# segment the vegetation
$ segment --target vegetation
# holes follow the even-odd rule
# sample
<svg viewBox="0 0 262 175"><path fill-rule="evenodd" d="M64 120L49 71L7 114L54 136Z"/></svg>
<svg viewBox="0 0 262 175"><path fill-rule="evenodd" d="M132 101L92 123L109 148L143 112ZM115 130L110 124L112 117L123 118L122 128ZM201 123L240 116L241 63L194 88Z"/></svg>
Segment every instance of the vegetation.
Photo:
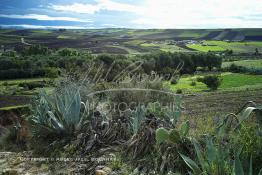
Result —
<svg viewBox="0 0 262 175"><path fill-rule="evenodd" d="M153 175L188 174L220 175L229 174L235 175L254 174L262 175L262 125L261 90L262 81L260 59L261 42L257 40L253 41L239 41L244 35L247 39L262 35L260 29L204 30L166 30L162 29L148 30L123 29L75 30L0 30L0 42L2 46L0 58L0 162L4 162L0 167L0 173L13 173L2 166L9 166L10 159L2 161L2 152L16 152L14 157L38 157L47 157L48 161L39 162L20 160L10 164L19 166L23 165L34 166L43 173L50 172L55 174L67 171L72 174L147 174ZM55 158L67 158L74 159L63 163L51 160ZM34 44L48 37L53 40L45 40L45 45ZM19 44L21 36L30 44Z"/></svg>
<svg viewBox="0 0 262 175"><path fill-rule="evenodd" d="M203 83L207 85L207 87L208 87L212 90L217 90L220 85L221 85L221 81L222 81L220 77L216 75L209 75L207 76L202 77L204 78L199 78L198 81Z"/></svg>
<svg viewBox="0 0 262 175"><path fill-rule="evenodd" d="M229 42L223 41L204 41L203 43L199 44L188 44L187 47L200 51L204 52L213 51L221 51L232 50L234 54L235 53L243 53L243 52L247 53L251 53L255 54L256 53L256 49L260 50L262 45L262 43L260 42L233 42L227 41Z"/></svg>
<svg viewBox="0 0 262 175"><path fill-rule="evenodd" d="M234 73L223 73L219 76L221 76L222 81L220 86L219 86L218 90L225 91L245 90L248 89L252 90L253 89L257 89L261 86L262 80L260 75L253 75ZM197 75L193 76L183 76L181 77L176 85L170 85L170 83L164 83L173 90L176 91L177 89L181 89L188 93L201 92L207 91L208 87L203 83L202 82L198 82L197 79L202 78L204 77L200 75ZM196 84L197 85L193 86L191 84L193 80Z"/></svg>

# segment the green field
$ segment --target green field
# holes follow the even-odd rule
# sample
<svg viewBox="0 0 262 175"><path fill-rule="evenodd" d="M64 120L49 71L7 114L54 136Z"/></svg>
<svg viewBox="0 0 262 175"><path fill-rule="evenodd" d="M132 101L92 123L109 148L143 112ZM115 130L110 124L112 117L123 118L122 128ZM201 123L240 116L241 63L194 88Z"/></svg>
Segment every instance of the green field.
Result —
<svg viewBox="0 0 262 175"><path fill-rule="evenodd" d="M225 91L245 90L246 89L257 89L262 88L262 75L250 75L234 73L223 73L221 76L223 80L222 81L221 85L218 90ZM177 89L181 89L184 93L199 92L209 91L208 87L204 84L200 82L197 82L197 77L200 77L198 76L191 76L187 77L181 77L176 85L170 85L170 82L166 82L166 85L170 87L172 90L176 91ZM190 85L193 81L197 83L196 84L195 86Z"/></svg>
<svg viewBox="0 0 262 175"><path fill-rule="evenodd" d="M228 30L220 29L89 29L87 30L66 30L62 31L58 30L0 30L0 45L7 45L9 49L16 46L16 45L21 43L21 38L24 38L29 43L42 43L39 41L44 41L45 45L52 48L52 47L59 48L71 47L79 49L86 49L95 54L104 53L115 54L119 50L120 54L143 54L152 51L179 52L197 51L205 52L214 51L218 52L227 50L233 50L234 53L254 53L256 48L258 48L259 52L262 52L262 43L260 38L262 37L262 29L232 29ZM186 41L178 45L170 45L164 41ZM186 40L200 41L204 41L203 43L195 44L187 44ZM240 42L233 42L235 41L242 41ZM117 45L117 47L112 47Z"/></svg>
<svg viewBox="0 0 262 175"><path fill-rule="evenodd" d="M235 42L217 41L205 41L201 44L188 44L187 47L194 49L198 51L206 52L211 51L219 51L232 50L233 52L242 53L254 53L256 49L257 48L259 52L262 51L262 42Z"/></svg>
<svg viewBox="0 0 262 175"><path fill-rule="evenodd" d="M262 60L242 60L238 61L224 62L222 64L222 68L224 68L228 67L233 64L237 65L238 66L246 67L247 68L251 68L262 69Z"/></svg>
<svg viewBox="0 0 262 175"><path fill-rule="evenodd" d="M170 45L166 43L143 43L139 45L143 47L148 47L150 49L160 50L166 52L185 52L189 51L185 49L175 45Z"/></svg>
<svg viewBox="0 0 262 175"><path fill-rule="evenodd" d="M186 45L187 47L198 51L205 52L213 51L217 52L224 51L225 49L219 46L206 46L199 44L190 44Z"/></svg>

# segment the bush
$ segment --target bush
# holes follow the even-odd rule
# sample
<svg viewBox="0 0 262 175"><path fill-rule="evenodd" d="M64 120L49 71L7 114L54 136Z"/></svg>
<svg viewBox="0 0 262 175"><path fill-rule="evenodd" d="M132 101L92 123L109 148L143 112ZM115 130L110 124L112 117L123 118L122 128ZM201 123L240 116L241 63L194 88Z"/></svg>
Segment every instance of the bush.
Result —
<svg viewBox="0 0 262 175"><path fill-rule="evenodd" d="M181 89L177 89L176 93L178 94L182 94L183 92Z"/></svg>
<svg viewBox="0 0 262 175"><path fill-rule="evenodd" d="M177 77L173 77L170 82L171 82L172 85L174 85L178 83L178 81Z"/></svg>
<svg viewBox="0 0 262 175"><path fill-rule="evenodd" d="M189 84L192 86L196 86L196 82L194 81L193 81Z"/></svg>
<svg viewBox="0 0 262 175"><path fill-rule="evenodd" d="M46 83L47 82L41 81L34 81L32 82L25 82L19 83L19 86L25 88L29 90L32 90L36 88L41 88L45 87Z"/></svg>
<svg viewBox="0 0 262 175"><path fill-rule="evenodd" d="M46 77L51 78L57 78L59 74L59 70L56 68L47 68L46 71Z"/></svg>
<svg viewBox="0 0 262 175"><path fill-rule="evenodd" d="M204 76L203 78L197 80L207 85L209 89L210 88L212 90L217 90L218 88L221 84L222 79L218 76L216 75L206 75L208 76Z"/></svg>

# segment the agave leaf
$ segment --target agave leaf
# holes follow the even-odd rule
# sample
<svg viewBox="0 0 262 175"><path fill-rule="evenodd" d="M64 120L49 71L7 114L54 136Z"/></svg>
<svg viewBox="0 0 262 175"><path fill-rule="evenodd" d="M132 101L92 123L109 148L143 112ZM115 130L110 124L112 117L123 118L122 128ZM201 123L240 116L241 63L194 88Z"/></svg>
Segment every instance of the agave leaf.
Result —
<svg viewBox="0 0 262 175"><path fill-rule="evenodd" d="M244 171L240 160L239 156L241 152L241 150L237 152L235 152L234 170L235 174L236 175L244 175Z"/></svg>
<svg viewBox="0 0 262 175"><path fill-rule="evenodd" d="M201 166L203 171L206 171L206 167L208 167L206 161L205 163L204 157L201 151L200 146L196 139L192 139L193 144L197 155L198 160Z"/></svg>
<svg viewBox="0 0 262 175"><path fill-rule="evenodd" d="M188 166L194 173L195 174L201 174L201 170L198 166L193 160L186 156L180 153L179 153L182 158L184 161Z"/></svg>
<svg viewBox="0 0 262 175"><path fill-rule="evenodd" d="M249 175L253 175L253 171L252 160L252 154L250 158L249 169Z"/></svg>
<svg viewBox="0 0 262 175"><path fill-rule="evenodd" d="M160 127L162 128L158 128L156 131L156 140L158 144L159 144L168 140L169 138L169 134L168 130L164 129L166 128Z"/></svg>
<svg viewBox="0 0 262 175"><path fill-rule="evenodd" d="M51 120L50 120L53 127L58 130L61 131L62 131L64 130L64 126L58 121L53 113L54 112L49 111L48 113L50 117Z"/></svg>
<svg viewBox="0 0 262 175"><path fill-rule="evenodd" d="M180 134L184 137L186 137L189 131L190 124L188 120L181 125Z"/></svg>
<svg viewBox="0 0 262 175"><path fill-rule="evenodd" d="M258 175L262 175L262 168L261 168Z"/></svg>
<svg viewBox="0 0 262 175"><path fill-rule="evenodd" d="M258 109L255 107L248 107L245 109L244 110L240 115L240 123L249 117L252 113L253 112Z"/></svg>
<svg viewBox="0 0 262 175"><path fill-rule="evenodd" d="M132 123L133 133L136 134L139 129L141 123L145 118L146 110L144 106L138 106L134 112L132 112Z"/></svg>
<svg viewBox="0 0 262 175"><path fill-rule="evenodd" d="M208 161L211 163L215 161L217 157L217 151L213 143L212 139L208 138L207 138L206 142L207 148L207 153Z"/></svg>

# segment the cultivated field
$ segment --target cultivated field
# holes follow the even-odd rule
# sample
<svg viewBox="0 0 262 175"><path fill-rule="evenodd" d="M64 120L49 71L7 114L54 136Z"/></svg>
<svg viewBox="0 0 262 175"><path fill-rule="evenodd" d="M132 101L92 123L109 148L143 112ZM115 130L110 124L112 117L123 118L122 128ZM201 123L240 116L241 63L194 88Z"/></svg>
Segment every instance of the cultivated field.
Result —
<svg viewBox="0 0 262 175"><path fill-rule="evenodd" d="M229 175L262 174L262 141L261 137L262 129L261 121L262 107L262 29L128 29L52 30L25 30L5 29L0 32L0 174L57 174L136 175L185 175ZM41 162L35 161L31 157L41 158Z"/></svg>

